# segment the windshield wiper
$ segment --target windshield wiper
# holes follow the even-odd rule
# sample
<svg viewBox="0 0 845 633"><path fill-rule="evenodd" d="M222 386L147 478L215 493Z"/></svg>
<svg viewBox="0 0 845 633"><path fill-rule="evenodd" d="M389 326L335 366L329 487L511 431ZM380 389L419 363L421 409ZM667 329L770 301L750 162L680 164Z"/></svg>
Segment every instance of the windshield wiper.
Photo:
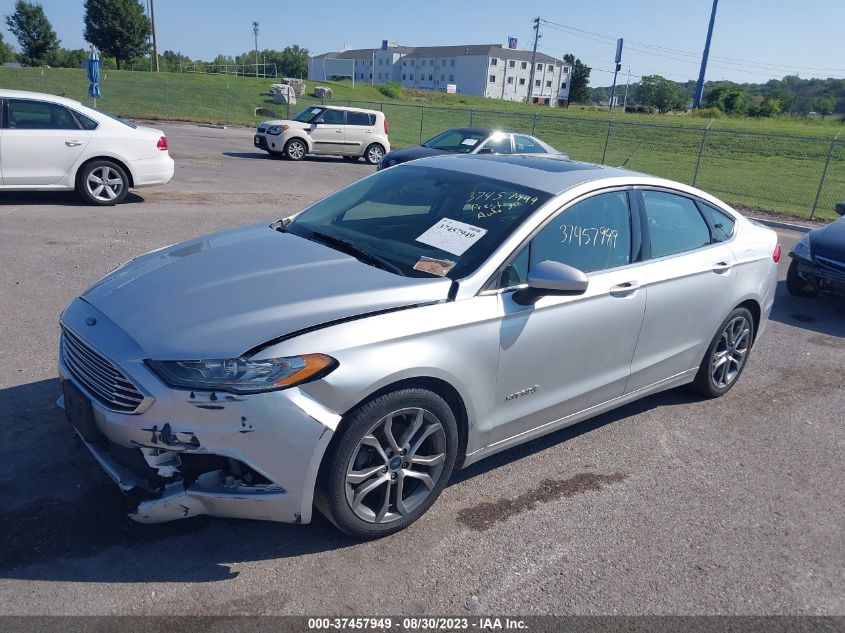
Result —
<svg viewBox="0 0 845 633"><path fill-rule="evenodd" d="M332 235L317 231L312 231L311 236L341 251L352 255L363 262L372 264L401 276L406 276L399 267L387 260L379 256L369 252L361 247L353 243Z"/></svg>

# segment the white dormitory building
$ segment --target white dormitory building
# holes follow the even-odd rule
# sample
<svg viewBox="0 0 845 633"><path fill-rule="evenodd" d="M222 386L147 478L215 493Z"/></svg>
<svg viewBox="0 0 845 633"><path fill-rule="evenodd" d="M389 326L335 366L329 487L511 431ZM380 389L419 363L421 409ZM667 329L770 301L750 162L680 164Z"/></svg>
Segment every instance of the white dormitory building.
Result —
<svg viewBox="0 0 845 633"><path fill-rule="evenodd" d="M349 49L337 52L331 52L309 58L308 79L314 81L328 81L337 76L353 76L355 82L379 84L397 82L406 88L445 92L450 85L458 93L527 103L531 81L532 52L507 48L497 44L421 47L409 47L383 41L381 48L367 49ZM568 100L571 69L564 61L538 52L534 60L533 88L530 102L553 106L565 104Z"/></svg>

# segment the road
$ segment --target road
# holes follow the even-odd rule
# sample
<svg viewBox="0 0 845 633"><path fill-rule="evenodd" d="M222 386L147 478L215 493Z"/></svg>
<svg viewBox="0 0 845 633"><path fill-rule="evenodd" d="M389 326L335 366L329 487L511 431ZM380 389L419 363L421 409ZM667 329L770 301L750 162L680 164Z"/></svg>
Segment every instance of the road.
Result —
<svg viewBox="0 0 845 633"><path fill-rule="evenodd" d="M76 440L55 403L60 390L56 376L58 314L71 299L119 263L145 251L211 231L282 216L372 171L371 167L328 158L295 163L271 160L251 150L251 131L164 125L178 166L175 180L166 187L133 193L129 204L103 210L80 206L71 194L1 194L0 204L0 358L0 525L0 614L484 614L845 614L845 444L843 371L845 363L845 302L833 299L798 300L787 295L781 281L772 317L738 386L724 398L706 401L684 390L668 391L486 460L458 473L430 512L404 532L377 542L359 543L342 536L321 517L308 527L201 518L161 525L136 525L125 517L122 496ZM799 235L782 230L784 253Z"/></svg>

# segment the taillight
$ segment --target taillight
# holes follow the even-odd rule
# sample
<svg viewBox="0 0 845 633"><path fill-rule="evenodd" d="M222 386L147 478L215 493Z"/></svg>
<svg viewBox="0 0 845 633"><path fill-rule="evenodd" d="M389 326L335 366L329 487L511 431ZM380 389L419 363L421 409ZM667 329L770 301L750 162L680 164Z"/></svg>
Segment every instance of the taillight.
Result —
<svg viewBox="0 0 845 633"><path fill-rule="evenodd" d="M385 135L388 135L389 133L389 127L388 122L386 117L384 117L384 131Z"/></svg>
<svg viewBox="0 0 845 633"><path fill-rule="evenodd" d="M167 140L165 136L161 136L157 142L156 146L159 150L163 151L167 151L168 149L168 145Z"/></svg>
<svg viewBox="0 0 845 633"><path fill-rule="evenodd" d="M781 245L777 244L774 250L772 257L774 262L778 263L781 257L782 250L781 249Z"/></svg>

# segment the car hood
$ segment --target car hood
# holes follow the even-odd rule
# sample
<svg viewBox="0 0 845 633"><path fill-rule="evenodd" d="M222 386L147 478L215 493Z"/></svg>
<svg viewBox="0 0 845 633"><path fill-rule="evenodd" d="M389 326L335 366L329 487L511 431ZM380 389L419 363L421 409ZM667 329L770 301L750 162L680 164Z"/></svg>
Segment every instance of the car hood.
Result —
<svg viewBox="0 0 845 633"><path fill-rule="evenodd" d="M425 147L423 146L416 146L390 152L384 158L384 162L393 161L397 163L401 163L425 157L452 153L444 150Z"/></svg>
<svg viewBox="0 0 845 633"><path fill-rule="evenodd" d="M310 129L313 124L290 120L280 120L271 120L263 121L258 125L267 127L275 125L286 125L293 129Z"/></svg>
<svg viewBox="0 0 845 633"><path fill-rule="evenodd" d="M811 244L813 255L819 255L841 261L845 261L845 218L841 218L822 228L814 230L810 234Z"/></svg>
<svg viewBox="0 0 845 633"><path fill-rule="evenodd" d="M306 328L373 312L445 300L452 282L448 279L403 277L363 263L346 254L297 236L273 230L265 224L222 232L154 251L124 264L88 289L81 297L111 319L139 344L149 358L160 360L182 360L237 357L269 340Z"/></svg>

